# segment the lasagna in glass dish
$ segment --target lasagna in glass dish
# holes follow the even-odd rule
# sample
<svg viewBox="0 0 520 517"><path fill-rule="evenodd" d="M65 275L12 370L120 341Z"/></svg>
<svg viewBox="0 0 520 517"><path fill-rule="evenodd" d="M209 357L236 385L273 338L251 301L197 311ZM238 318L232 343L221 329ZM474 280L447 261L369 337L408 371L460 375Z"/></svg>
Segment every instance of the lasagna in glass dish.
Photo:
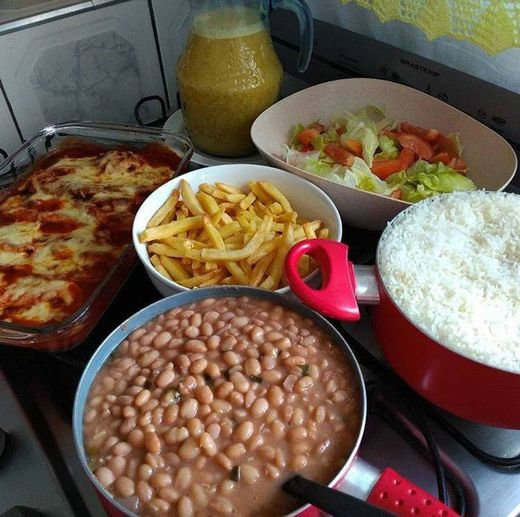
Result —
<svg viewBox="0 0 520 517"><path fill-rule="evenodd" d="M139 206L151 192L171 178L185 166L192 148L184 138L160 130L91 124L66 124L47 128L20 149L0 167L0 182L10 175L18 176L0 195L0 342L55 350L69 348L84 339L104 311L136 262L130 244L133 218ZM18 163L24 156L29 163L22 166ZM42 153L39 143L46 148Z"/></svg>

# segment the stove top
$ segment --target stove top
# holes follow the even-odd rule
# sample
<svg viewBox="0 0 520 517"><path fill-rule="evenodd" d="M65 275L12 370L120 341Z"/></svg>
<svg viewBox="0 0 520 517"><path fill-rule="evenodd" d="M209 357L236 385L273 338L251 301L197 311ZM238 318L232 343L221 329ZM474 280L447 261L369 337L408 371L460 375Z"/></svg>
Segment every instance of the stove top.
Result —
<svg viewBox="0 0 520 517"><path fill-rule="evenodd" d="M446 497L452 507L464 516L499 517L512 517L520 515L520 431L499 429L463 421L436 409L409 390L389 369L381 358L371 330L369 314L357 324L338 325L362 365L369 397L369 412L366 430L359 454L361 458L381 469L390 466L439 498ZM75 453L71 429L71 411L75 389L86 362L103 339L115 326L141 308L161 297L151 285L143 269L138 266L91 335L82 345L66 353L54 354L4 348L0 350L0 427L8 432L7 454L0 461L0 516L15 505L26 506L50 516L83 516L101 517L105 515ZM347 228L345 234L350 246L350 256L356 264L372 264L379 233ZM19 441L34 452L31 460L12 445ZM24 490L18 488L21 479L25 480ZM9 489L9 498L3 495Z"/></svg>

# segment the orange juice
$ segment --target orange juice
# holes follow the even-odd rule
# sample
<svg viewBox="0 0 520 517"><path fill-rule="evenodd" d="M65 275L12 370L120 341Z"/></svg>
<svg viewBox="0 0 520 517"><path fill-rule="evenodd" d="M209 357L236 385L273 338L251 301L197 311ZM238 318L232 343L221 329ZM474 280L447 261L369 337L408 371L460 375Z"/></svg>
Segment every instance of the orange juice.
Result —
<svg viewBox="0 0 520 517"><path fill-rule="evenodd" d="M250 138L250 127L259 114L278 100L282 81L283 70L275 52L267 29L257 12L243 7L236 7L203 12L194 18L186 49L177 66L177 79L185 125L196 148L207 153L226 157L247 156L256 150Z"/></svg>

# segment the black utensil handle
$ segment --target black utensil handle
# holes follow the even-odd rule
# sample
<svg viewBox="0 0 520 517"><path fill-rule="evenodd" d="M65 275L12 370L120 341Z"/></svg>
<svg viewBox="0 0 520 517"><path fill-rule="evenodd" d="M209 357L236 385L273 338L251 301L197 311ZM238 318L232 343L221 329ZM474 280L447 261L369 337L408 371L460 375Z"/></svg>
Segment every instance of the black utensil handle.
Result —
<svg viewBox="0 0 520 517"><path fill-rule="evenodd" d="M390 517L393 515L383 510L378 508L354 497L316 482L309 480L296 474L282 485L282 489L303 502L310 503L331 515L334 517Z"/></svg>

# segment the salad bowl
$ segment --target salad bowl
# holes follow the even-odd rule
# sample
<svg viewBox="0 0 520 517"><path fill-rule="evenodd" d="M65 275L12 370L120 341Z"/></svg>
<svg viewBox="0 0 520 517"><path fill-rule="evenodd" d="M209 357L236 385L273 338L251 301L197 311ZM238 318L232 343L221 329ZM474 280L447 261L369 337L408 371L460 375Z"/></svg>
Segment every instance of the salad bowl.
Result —
<svg viewBox="0 0 520 517"><path fill-rule="evenodd" d="M261 114L254 123L251 130L251 137L260 153L269 164L286 170L313 182L330 196L336 205L345 223L364 229L381 230L396 215L410 205L410 201L392 197L392 189L370 173L370 169L363 163L362 172L335 174L328 162L317 159L313 167L309 167L299 159L302 154L291 147L295 137L295 128L306 128L315 122L331 129L333 121L342 118L348 122L352 114L365 112L368 108L381 114L386 120L389 127L399 127L399 123L406 122L418 128L432 128L444 135L448 135L459 144L460 154L467 169L461 176L462 190L468 190L467 183L473 188L497 191L503 190L513 178L517 167L517 158L511 146L499 135L479 122L453 107L425 93L403 85L383 80L358 78L337 80L313 86L292 95L280 101ZM408 198L417 201L432 193L420 186ZM442 184L441 174L432 179L438 184ZM448 192L452 190L441 186L437 192ZM357 186L354 178L363 175ZM363 154L355 163L363 159Z"/></svg>

